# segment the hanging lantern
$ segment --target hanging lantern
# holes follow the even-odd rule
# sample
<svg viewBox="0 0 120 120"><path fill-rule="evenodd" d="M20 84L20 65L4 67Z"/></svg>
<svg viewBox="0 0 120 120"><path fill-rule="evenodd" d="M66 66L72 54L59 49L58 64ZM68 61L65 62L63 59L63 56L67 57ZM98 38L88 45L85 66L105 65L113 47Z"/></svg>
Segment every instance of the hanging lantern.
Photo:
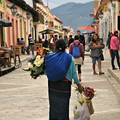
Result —
<svg viewBox="0 0 120 120"><path fill-rule="evenodd" d="M20 15L20 19L22 19L22 15Z"/></svg>
<svg viewBox="0 0 120 120"><path fill-rule="evenodd" d="M14 5L10 7L13 17L14 15L14 18L17 12L17 7L13 4Z"/></svg>
<svg viewBox="0 0 120 120"><path fill-rule="evenodd" d="M46 27L48 25L48 21L46 19L45 23Z"/></svg>
<svg viewBox="0 0 120 120"><path fill-rule="evenodd" d="M97 23L99 20L99 18L97 17L93 20Z"/></svg>
<svg viewBox="0 0 120 120"><path fill-rule="evenodd" d="M31 17L31 13L29 12L27 13L26 14L28 21Z"/></svg>
<svg viewBox="0 0 120 120"><path fill-rule="evenodd" d="M16 15L17 19L19 18L19 14Z"/></svg>
<svg viewBox="0 0 120 120"><path fill-rule="evenodd" d="M102 11L99 13L99 18L101 18L102 19L104 15Z"/></svg>

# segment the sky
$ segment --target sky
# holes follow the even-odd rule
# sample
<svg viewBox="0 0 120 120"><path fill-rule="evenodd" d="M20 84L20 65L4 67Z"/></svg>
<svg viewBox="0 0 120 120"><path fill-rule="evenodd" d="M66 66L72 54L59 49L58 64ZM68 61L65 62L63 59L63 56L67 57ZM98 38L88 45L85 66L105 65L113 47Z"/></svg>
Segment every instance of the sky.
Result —
<svg viewBox="0 0 120 120"><path fill-rule="evenodd" d="M48 5L50 9L54 8L63 4L70 2L83 3L90 2L91 1L95 1L93 0L48 0L49 5L48 3ZM47 0L43 0L43 2L46 6L47 4Z"/></svg>

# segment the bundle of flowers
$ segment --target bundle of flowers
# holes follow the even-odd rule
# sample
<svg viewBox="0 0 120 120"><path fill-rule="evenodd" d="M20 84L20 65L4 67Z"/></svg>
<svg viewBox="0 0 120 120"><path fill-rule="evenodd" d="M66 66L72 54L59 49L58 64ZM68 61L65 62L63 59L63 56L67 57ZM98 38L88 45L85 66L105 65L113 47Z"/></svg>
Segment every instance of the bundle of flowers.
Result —
<svg viewBox="0 0 120 120"><path fill-rule="evenodd" d="M89 87L85 87L84 89L84 93L86 100L92 100L94 98L95 94L95 90L94 89Z"/></svg>
<svg viewBox="0 0 120 120"><path fill-rule="evenodd" d="M84 96L85 100L87 103L91 101L94 97L95 96L96 96L95 92L96 92L94 89L87 86L84 88ZM83 97L80 101L79 99L78 102L80 105L83 105L84 101ZM79 91L77 87L76 88L75 92L76 90L77 92L78 95L79 93Z"/></svg>
<svg viewBox="0 0 120 120"><path fill-rule="evenodd" d="M85 87L84 90L83 95L84 93L84 97L81 96L81 97L78 95L78 100L77 101L81 106L85 103L87 103L87 104L89 111L89 112L91 116L94 112L94 109L92 104L92 100L94 97L95 96L96 96L95 92L96 92L93 88L87 87ZM76 86L77 95L79 92L79 91L77 87Z"/></svg>
<svg viewBox="0 0 120 120"><path fill-rule="evenodd" d="M43 75L45 70L45 59L44 59L46 54L51 53L51 50L50 52L48 48L42 48L44 49L39 48L41 49L37 50L36 55L35 57L30 57L30 59L28 61L28 67L30 68L26 69L22 69L25 71L29 71L30 72L30 76L35 79L37 79L37 77Z"/></svg>

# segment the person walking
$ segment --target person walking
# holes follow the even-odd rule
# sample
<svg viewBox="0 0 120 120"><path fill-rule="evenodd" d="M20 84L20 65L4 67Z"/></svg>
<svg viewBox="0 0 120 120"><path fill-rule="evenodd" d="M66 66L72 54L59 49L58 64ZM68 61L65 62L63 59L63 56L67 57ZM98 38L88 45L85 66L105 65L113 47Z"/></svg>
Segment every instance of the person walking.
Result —
<svg viewBox="0 0 120 120"><path fill-rule="evenodd" d="M21 51L24 55L25 53L24 49L25 45L25 42L23 38L21 38L21 41L20 39L18 44L21 45L21 49L22 47Z"/></svg>
<svg viewBox="0 0 120 120"><path fill-rule="evenodd" d="M28 41L29 44L28 47L27 53L29 56L30 52L29 50L31 47L32 51L32 55L34 55L34 47L33 49L34 44L33 37L32 39L31 34L29 34Z"/></svg>
<svg viewBox="0 0 120 120"><path fill-rule="evenodd" d="M113 35L112 31L111 33L110 31L108 38L106 45L107 46L108 46L109 51L110 49L110 56L112 52L111 53L110 46L111 39Z"/></svg>
<svg viewBox="0 0 120 120"><path fill-rule="evenodd" d="M61 40L56 41L56 45L55 47L56 53L47 54L45 57L45 64L46 74L48 79L49 101L50 108L49 109L49 120L69 120L69 103L71 95L71 87L72 80L73 78L78 87L80 93L82 93L82 92L84 89L81 85L78 79L77 73L76 72L76 68L75 64L74 59L71 55L65 52L66 47L67 49L65 41L63 39L59 39Z"/></svg>
<svg viewBox="0 0 120 120"><path fill-rule="evenodd" d="M74 42L74 38L73 40L72 35L69 35L69 39L68 46L69 48L70 44Z"/></svg>
<svg viewBox="0 0 120 120"><path fill-rule="evenodd" d="M79 38L80 43L82 43L84 48L84 52L85 50L85 38L82 34L81 36L81 33L79 29L77 32L77 34Z"/></svg>
<svg viewBox="0 0 120 120"><path fill-rule="evenodd" d="M117 63L120 70L120 66L119 55L118 50L119 52L119 43L118 36L118 32L119 31L115 30L112 38L111 37L110 48L112 51L112 56L111 54L112 60L111 58L112 69L115 70L118 68L115 68L114 62L115 58L115 55L117 59Z"/></svg>
<svg viewBox="0 0 120 120"><path fill-rule="evenodd" d="M53 52L55 52L55 45L57 40L58 40L57 36L56 34L53 40L52 46L53 48Z"/></svg>
<svg viewBox="0 0 120 120"><path fill-rule="evenodd" d="M78 39L79 39L77 35L76 35L74 39L74 42L70 44L69 49L69 54L73 55L73 49L76 45L79 49L80 54L84 61L84 48L82 43L80 43ZM79 81L81 81L81 65L80 64L76 64L78 65L78 73Z"/></svg>
<svg viewBox="0 0 120 120"><path fill-rule="evenodd" d="M64 40L67 46L68 46L68 40L67 36L64 36Z"/></svg>
<svg viewBox="0 0 120 120"><path fill-rule="evenodd" d="M101 67L101 58L102 50L105 46L101 40L99 40L99 38L98 34L95 33L93 36L93 40L90 42L89 47L91 50L91 54L93 66L93 73L94 75L98 75L98 74L95 69L96 61L98 62L99 74L100 75L104 74L104 72L102 72Z"/></svg>

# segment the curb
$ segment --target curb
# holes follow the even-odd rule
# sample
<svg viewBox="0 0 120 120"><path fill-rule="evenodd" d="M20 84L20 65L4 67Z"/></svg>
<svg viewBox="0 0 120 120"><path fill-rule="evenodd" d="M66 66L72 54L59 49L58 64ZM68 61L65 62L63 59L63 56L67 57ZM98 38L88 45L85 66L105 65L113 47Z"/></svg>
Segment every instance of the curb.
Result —
<svg viewBox="0 0 120 120"><path fill-rule="evenodd" d="M109 69L105 72L108 74L105 75L110 83L113 87L118 95L119 96L118 99L120 102L120 88L119 90L120 86L120 79L115 75L111 69Z"/></svg>
<svg viewBox="0 0 120 120"><path fill-rule="evenodd" d="M120 84L120 78L110 69L108 69L108 71L115 80Z"/></svg>

